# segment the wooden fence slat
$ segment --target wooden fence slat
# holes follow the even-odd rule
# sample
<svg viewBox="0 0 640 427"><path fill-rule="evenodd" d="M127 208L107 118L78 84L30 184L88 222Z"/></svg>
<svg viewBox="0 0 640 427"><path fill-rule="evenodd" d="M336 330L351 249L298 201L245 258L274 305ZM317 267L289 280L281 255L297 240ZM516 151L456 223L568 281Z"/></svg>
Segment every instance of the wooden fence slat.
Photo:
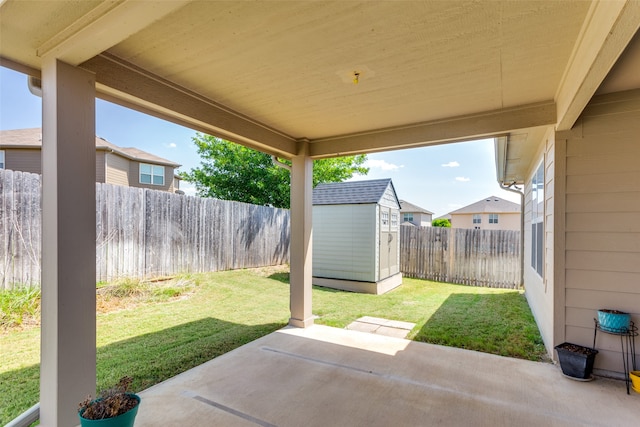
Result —
<svg viewBox="0 0 640 427"><path fill-rule="evenodd" d="M153 190L96 183L96 281L110 281L123 277L137 277L141 278L190 272L216 271L234 268L248 268L287 263L289 259L289 211L234 202L179 195ZM18 285L38 286L40 279L41 221L41 182L40 175L0 169L0 289L9 289Z"/></svg>
<svg viewBox="0 0 640 427"><path fill-rule="evenodd" d="M520 232L511 230L491 230L457 229L434 227L424 227L402 226L400 234L401 270L404 276L466 285L505 288L518 288L520 284Z"/></svg>

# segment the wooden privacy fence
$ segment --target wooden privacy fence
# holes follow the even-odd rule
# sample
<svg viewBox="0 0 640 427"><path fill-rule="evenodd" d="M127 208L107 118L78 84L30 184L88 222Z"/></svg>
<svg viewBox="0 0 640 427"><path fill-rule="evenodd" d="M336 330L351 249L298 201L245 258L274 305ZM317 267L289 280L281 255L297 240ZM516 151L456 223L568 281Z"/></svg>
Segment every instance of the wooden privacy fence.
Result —
<svg viewBox="0 0 640 427"><path fill-rule="evenodd" d="M121 277L149 277L188 272L215 271L283 264L289 261L289 211L237 202L207 199L152 190L96 183L96 281L108 281ZM40 203L40 175L0 170L0 289L21 285L37 285L40 280L41 216Z"/></svg>
<svg viewBox="0 0 640 427"><path fill-rule="evenodd" d="M400 226L400 270L405 276L452 283L501 288L517 288L521 286L520 263L520 232L511 230L491 230L457 229L438 227L424 227Z"/></svg>

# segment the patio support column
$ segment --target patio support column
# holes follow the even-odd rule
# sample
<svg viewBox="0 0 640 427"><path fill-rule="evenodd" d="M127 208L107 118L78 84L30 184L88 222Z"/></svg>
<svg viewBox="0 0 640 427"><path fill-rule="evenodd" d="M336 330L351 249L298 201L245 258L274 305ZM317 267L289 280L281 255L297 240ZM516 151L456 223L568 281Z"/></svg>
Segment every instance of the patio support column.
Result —
<svg viewBox="0 0 640 427"><path fill-rule="evenodd" d="M291 216L290 272L290 303L291 317L288 324L298 327L305 327L313 325L312 310L312 220L313 161L309 155L309 143L301 140L298 147L298 155L292 158L290 210Z"/></svg>
<svg viewBox="0 0 640 427"><path fill-rule="evenodd" d="M41 426L74 426L78 424L77 404L89 394L96 395L96 299L95 288L96 266L95 233L96 226L95 201L95 78L93 74L64 63L54 58L45 58L42 69L43 106L42 165L42 303L40 403Z"/></svg>

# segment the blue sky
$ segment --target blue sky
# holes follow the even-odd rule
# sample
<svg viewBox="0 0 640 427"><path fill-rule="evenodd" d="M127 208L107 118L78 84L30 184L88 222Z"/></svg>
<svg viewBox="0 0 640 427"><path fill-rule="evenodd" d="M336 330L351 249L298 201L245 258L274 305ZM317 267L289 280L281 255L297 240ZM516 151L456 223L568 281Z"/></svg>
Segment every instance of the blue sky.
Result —
<svg viewBox="0 0 640 427"><path fill-rule="evenodd" d="M369 175L355 179L392 178L398 197L433 212L438 216L492 195L519 203L519 195L501 189L496 181L493 139L442 145L372 154L368 156ZM96 100L96 134L121 147L135 147L181 164L180 170L187 171L199 165L199 157L192 141L195 131L166 121L100 100ZM41 99L28 92L26 76L0 66L0 130L41 127ZM193 194L193 187L183 182L180 187L188 194Z"/></svg>

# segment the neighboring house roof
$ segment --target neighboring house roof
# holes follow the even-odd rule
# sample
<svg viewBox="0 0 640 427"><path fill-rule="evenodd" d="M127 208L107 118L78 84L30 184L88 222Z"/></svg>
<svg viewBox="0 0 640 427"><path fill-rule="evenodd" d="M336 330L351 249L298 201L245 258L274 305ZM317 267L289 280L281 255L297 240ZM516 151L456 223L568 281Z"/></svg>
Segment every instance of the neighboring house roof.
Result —
<svg viewBox="0 0 640 427"><path fill-rule="evenodd" d="M320 205L357 204L365 204L378 203L381 199L390 184L393 194L396 195L391 179L379 179L377 180L355 181L332 183L322 183L316 186L313 191L313 205Z"/></svg>
<svg viewBox="0 0 640 427"><path fill-rule="evenodd" d="M403 200L399 200L401 208L400 211L402 213L408 212L406 213L413 212L428 214L433 215L433 212L432 212Z"/></svg>
<svg viewBox="0 0 640 427"><path fill-rule="evenodd" d="M28 129L21 129L0 131L0 148L27 148L40 149L42 145L42 130L39 128L32 128ZM96 150L110 151L116 153L121 156L132 160L170 166L176 168L181 165L139 149L130 147L120 147L100 137L95 138Z"/></svg>
<svg viewBox="0 0 640 427"><path fill-rule="evenodd" d="M490 196L472 204L451 212L449 215L460 214L483 213L520 213L520 204L515 203L495 196Z"/></svg>

